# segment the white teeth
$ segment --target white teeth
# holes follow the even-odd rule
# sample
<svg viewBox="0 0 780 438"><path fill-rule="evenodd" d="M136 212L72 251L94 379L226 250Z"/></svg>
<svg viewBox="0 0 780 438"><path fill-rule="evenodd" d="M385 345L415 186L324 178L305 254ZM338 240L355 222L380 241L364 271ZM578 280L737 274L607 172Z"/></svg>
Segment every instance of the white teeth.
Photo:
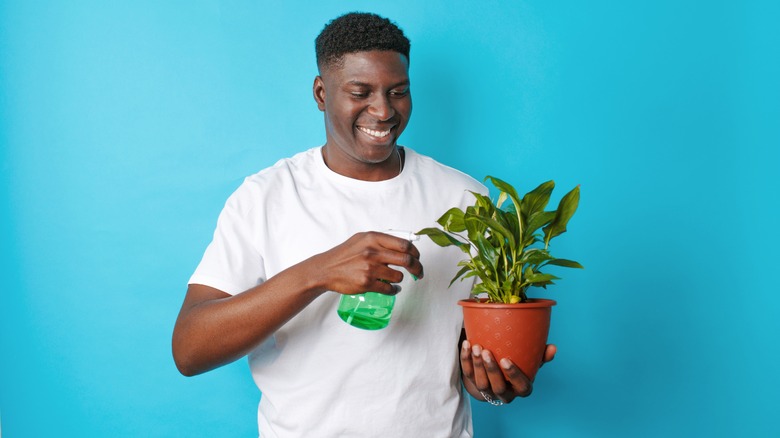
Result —
<svg viewBox="0 0 780 438"><path fill-rule="evenodd" d="M391 131L392 130L380 131L374 130L363 127L358 127L361 131L369 135L374 137L381 138L387 136Z"/></svg>

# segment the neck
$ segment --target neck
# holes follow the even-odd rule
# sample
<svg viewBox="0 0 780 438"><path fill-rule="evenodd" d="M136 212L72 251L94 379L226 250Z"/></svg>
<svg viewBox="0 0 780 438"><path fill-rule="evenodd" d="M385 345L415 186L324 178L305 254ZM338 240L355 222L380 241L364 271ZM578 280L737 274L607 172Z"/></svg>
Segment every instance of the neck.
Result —
<svg viewBox="0 0 780 438"><path fill-rule="evenodd" d="M396 146L387 158L383 161L374 163L362 161L347 155L341 154L332 147L327 144L321 148L322 156L326 166L336 173L351 178L366 181L382 181L391 179L397 177L403 171L403 159L400 147Z"/></svg>

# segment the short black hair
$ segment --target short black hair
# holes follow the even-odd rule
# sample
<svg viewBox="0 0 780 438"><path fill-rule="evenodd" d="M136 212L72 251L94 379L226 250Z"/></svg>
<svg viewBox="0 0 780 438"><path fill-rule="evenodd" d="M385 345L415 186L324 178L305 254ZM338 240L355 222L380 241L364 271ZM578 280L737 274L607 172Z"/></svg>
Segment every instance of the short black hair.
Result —
<svg viewBox="0 0 780 438"><path fill-rule="evenodd" d="M381 50L394 51L405 56L408 63L410 50L410 41L399 27L388 19L372 13L351 12L334 19L327 24L315 40L316 57L318 68L328 67L340 64L345 54L375 50Z"/></svg>

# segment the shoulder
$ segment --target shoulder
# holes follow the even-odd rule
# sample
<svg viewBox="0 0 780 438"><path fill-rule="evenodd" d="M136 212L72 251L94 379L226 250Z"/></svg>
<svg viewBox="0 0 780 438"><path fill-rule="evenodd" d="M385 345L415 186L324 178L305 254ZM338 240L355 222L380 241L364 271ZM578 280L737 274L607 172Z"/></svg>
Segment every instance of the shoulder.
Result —
<svg viewBox="0 0 780 438"><path fill-rule="evenodd" d="M444 187L449 187L486 194L488 191L487 187L471 176L459 170L444 164L429 156L421 154L405 146L407 160L414 160L417 175L431 183L435 183L440 189Z"/></svg>
<svg viewBox="0 0 780 438"><path fill-rule="evenodd" d="M295 190L295 186L300 183L301 178L310 178L313 173L319 151L318 147L295 154L291 157L280 159L275 164L245 178L240 186L230 196L228 203L235 203L247 206L260 204L269 197L284 196L291 190Z"/></svg>
<svg viewBox="0 0 780 438"><path fill-rule="evenodd" d="M316 164L320 148L316 147L298 153L290 157L281 159L273 165L245 178L245 184L250 185L262 185L272 183L285 181L286 179L293 178L300 173L308 173Z"/></svg>

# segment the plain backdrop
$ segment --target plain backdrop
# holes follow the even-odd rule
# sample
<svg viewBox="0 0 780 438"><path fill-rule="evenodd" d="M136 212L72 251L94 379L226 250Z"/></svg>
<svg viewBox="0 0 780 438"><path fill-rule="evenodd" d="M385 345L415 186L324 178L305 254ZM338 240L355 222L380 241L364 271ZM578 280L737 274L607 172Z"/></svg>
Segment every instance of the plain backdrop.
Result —
<svg viewBox="0 0 780 438"><path fill-rule="evenodd" d="M209 241L223 203L244 177L294 153L324 143L323 122L310 93L315 69L313 40L328 20L351 10L378 12L398 22L412 41L411 70L415 114L400 142L480 179L491 173L527 191L548 178L559 184L554 199L581 183L581 208L555 246L555 254L581 261L587 269L558 272L564 278L545 294L557 300L550 339L559 346L559 356L539 373L533 396L499 408L474 402L476 437L778 436L780 334L777 266L780 141L780 9L775 2L679 1L399 1L379 3L347 1L293 2L211 1L19 1L0 1L0 153L1 167L0 414L3 437L68 436L255 437L258 394L244 360L195 378L180 377L171 359L170 334L190 276Z"/></svg>

